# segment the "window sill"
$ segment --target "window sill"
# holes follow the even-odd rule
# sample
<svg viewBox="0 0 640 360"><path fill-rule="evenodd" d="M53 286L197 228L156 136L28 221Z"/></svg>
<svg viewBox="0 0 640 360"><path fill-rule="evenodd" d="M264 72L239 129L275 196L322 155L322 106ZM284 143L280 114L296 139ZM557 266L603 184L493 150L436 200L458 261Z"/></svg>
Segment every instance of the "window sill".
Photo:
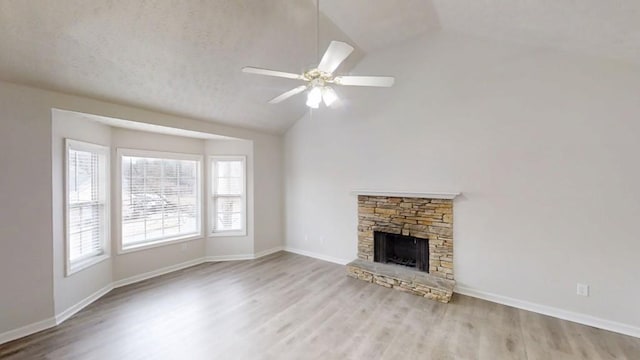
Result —
<svg viewBox="0 0 640 360"><path fill-rule="evenodd" d="M240 230L242 231L233 231L215 232L211 232L208 237L242 237L247 236L247 232L244 230Z"/></svg>
<svg viewBox="0 0 640 360"><path fill-rule="evenodd" d="M199 239L203 239L203 235L200 233L174 238L165 239L149 243L144 243L136 245L131 245L127 247L120 246L118 250L118 255L123 254L160 247L166 246Z"/></svg>
<svg viewBox="0 0 640 360"><path fill-rule="evenodd" d="M78 272L93 266L109 258L109 254L103 254L83 260L75 264L68 264L65 277L68 277Z"/></svg>

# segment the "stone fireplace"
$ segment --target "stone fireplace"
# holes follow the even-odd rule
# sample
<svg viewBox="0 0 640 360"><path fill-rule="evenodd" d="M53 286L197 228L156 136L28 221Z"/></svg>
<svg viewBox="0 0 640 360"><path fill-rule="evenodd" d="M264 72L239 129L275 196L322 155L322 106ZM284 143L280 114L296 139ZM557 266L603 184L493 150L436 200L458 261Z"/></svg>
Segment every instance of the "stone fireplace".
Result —
<svg viewBox="0 0 640 360"><path fill-rule="evenodd" d="M449 302L455 285L453 267L453 198L458 194L418 194L358 192L358 259L347 265L347 274L356 278L444 302Z"/></svg>

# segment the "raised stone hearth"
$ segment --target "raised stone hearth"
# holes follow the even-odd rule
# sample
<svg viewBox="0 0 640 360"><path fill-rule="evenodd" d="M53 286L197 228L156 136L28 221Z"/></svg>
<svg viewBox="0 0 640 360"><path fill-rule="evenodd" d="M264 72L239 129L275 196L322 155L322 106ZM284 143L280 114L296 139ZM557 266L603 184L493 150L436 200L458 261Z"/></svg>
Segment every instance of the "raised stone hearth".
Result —
<svg viewBox="0 0 640 360"><path fill-rule="evenodd" d="M439 196L432 198L406 195L402 196L391 196L372 194L359 194L358 199L358 259L346 265L348 275L356 278L443 302L449 302L455 285L453 267L453 198L456 194L449 196ZM377 232L403 235L428 240L428 273L400 265L374 262L374 235Z"/></svg>
<svg viewBox="0 0 640 360"><path fill-rule="evenodd" d="M446 303L451 299L455 283L454 281L431 276L424 272L413 270L409 268L401 266L378 263L357 259L347 265L347 274L352 277L377 284L383 286L396 289L414 294L420 296Z"/></svg>

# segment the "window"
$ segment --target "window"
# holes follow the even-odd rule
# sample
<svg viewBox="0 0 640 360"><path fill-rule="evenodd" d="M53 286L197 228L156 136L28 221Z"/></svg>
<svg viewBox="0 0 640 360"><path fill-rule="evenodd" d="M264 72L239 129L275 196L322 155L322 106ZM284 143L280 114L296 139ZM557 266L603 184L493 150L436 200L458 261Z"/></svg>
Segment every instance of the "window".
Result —
<svg viewBox="0 0 640 360"><path fill-rule="evenodd" d="M66 249L67 267L66 271L68 275L108 258L107 246L109 233L108 180L109 148L97 145L66 139L66 230Z"/></svg>
<svg viewBox="0 0 640 360"><path fill-rule="evenodd" d="M246 235L246 177L245 165L246 161L244 156L215 156L210 158L211 160L211 231L213 235L226 236L242 236Z"/></svg>
<svg viewBox="0 0 640 360"><path fill-rule="evenodd" d="M200 211L201 207L200 184L201 157L196 155L161 153L157 152L119 149L121 164L121 250L126 250L163 244L167 242L201 237L201 225Z"/></svg>

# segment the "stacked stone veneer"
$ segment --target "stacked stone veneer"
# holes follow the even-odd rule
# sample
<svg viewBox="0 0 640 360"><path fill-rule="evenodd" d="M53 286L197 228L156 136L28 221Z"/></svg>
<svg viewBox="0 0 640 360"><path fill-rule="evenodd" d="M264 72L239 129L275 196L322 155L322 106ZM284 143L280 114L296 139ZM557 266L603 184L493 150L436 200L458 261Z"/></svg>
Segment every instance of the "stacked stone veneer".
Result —
<svg viewBox="0 0 640 360"><path fill-rule="evenodd" d="M420 290L418 294L444 302L448 302L451 297L454 284L453 259L453 201L448 199L436 199L404 197L378 196L358 195L358 259L373 262L374 256L374 232L379 231L428 239L429 255L429 276L434 277L435 283L445 284L444 288L427 286L418 283L409 285ZM356 261L347 267L348 275L365 280L378 283L385 282L395 288L393 279L383 274L376 274L369 268L361 266L362 262ZM372 281L377 277L379 281Z"/></svg>

